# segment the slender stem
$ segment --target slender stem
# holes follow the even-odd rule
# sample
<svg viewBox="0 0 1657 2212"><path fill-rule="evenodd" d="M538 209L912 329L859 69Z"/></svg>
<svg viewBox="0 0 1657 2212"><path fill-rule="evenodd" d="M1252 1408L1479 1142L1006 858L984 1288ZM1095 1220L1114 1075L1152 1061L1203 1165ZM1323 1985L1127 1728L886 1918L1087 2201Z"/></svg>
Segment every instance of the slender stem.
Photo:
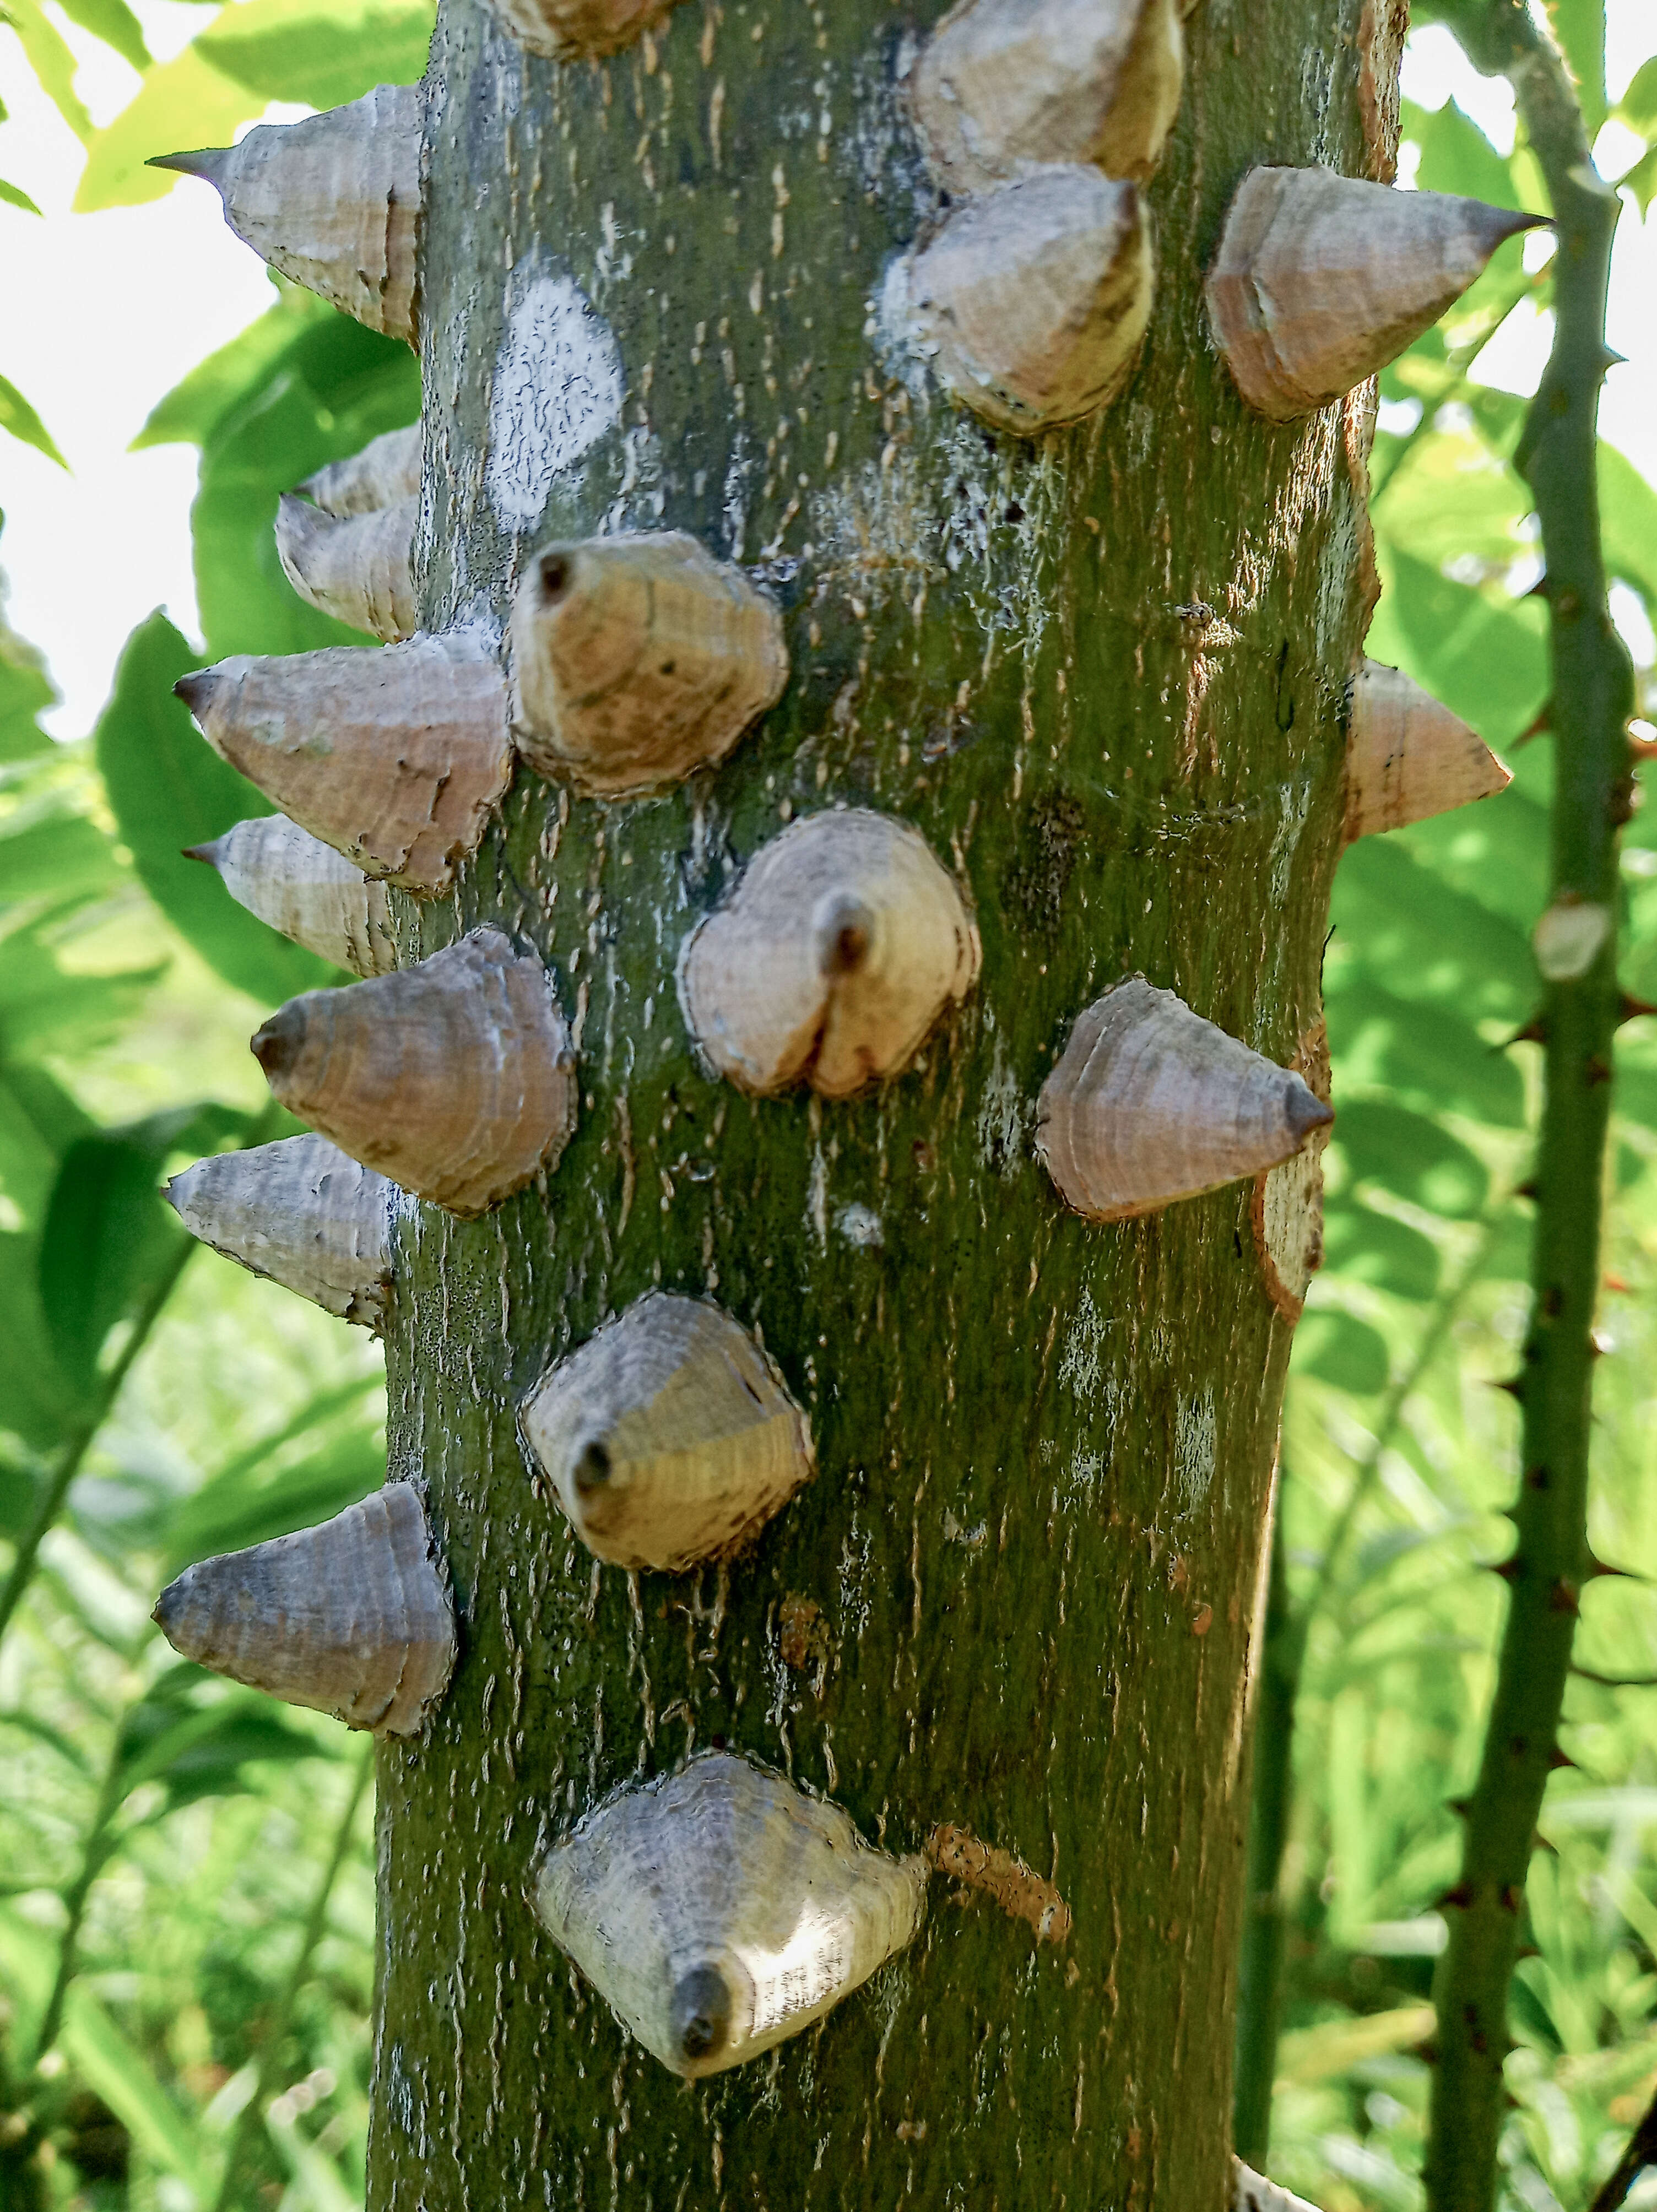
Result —
<svg viewBox="0 0 1657 2212"><path fill-rule="evenodd" d="M302 1934L300 1945L273 2009L259 2057L254 2089L240 2115L227 2151L222 2180L212 2212L228 2212L241 2164L260 2124L291 2021L296 2000L309 1975L312 1961L323 1933L331 1895L349 1850L356 1815L374 1770L374 1743L371 1738L362 1747L328 1861L314 1896Z"/></svg>
<svg viewBox="0 0 1657 2212"><path fill-rule="evenodd" d="M1485 1259L1496 1224L1491 1215L1470 1254L1429 1309L1410 1362L1390 1384L1372 1435L1325 1545L1316 1578L1302 1606L1292 1608L1288 1594L1282 1492L1274 1521L1272 1559L1263 1652L1260 1698L1254 1725L1248 1884L1240 1974L1234 2098L1234 2133L1237 2155L1258 2167L1269 2148L1272 2085L1275 2078L1284 1919L1280 1887L1292 1811L1294 1725L1311 1627L1335 1587L1350 1536L1402 1418L1404 1407L1447 1339L1448 1328Z"/></svg>
<svg viewBox="0 0 1657 2212"><path fill-rule="evenodd" d="M76 1970L79 1939L92 1887L114 1848L110 1826L126 1794L122 1784L125 1748L121 1725L117 1725L94 1815L82 1849L81 1864L72 1882L63 1893L66 1913L65 1925L59 1943L56 1973L35 2046L34 2065L57 2043L69 1990Z"/></svg>
<svg viewBox="0 0 1657 2212"><path fill-rule="evenodd" d="M1619 2161L1593 2198L1589 2212L1617 2212L1641 2172L1649 2165L1657 2164L1657 2097L1654 2097L1636 2128Z"/></svg>
<svg viewBox="0 0 1657 2212"><path fill-rule="evenodd" d="M1291 1611L1288 1597L1281 1479L1275 1515L1258 1703L1255 1722L1247 1883L1239 1988L1234 2094L1234 2146L1237 2155L1252 2166L1263 2169L1268 2151L1278 2033L1283 1930L1281 1875L1293 1798L1292 1759L1295 1704L1305 1644L1304 1626Z"/></svg>
<svg viewBox="0 0 1657 2212"><path fill-rule="evenodd" d="M134 1321L127 1341L88 1407L79 1414L61 1446L33 1522L18 1543L13 1563L0 1596L0 1639L4 1637L17 1607L34 1575L41 1543L56 1522L86 1454L110 1411L133 1364L149 1336L198 1244L194 1238L181 1233L174 1253Z"/></svg>
<svg viewBox="0 0 1657 2212"><path fill-rule="evenodd" d="M1450 1936L1436 1978L1437 2042L1424 2176L1429 2212L1488 2212L1495 2196L1508 2035L1507 2005L1535 1827L1553 1759L1581 1589L1594 1569L1586 1535L1593 1345L1613 1034L1621 1013L1615 970L1617 829L1629 812L1630 665L1610 620L1597 507L1597 410L1605 367L1605 309L1618 199L1597 173L1565 63L1537 14L1517 0L1454 0L1443 12L1477 67L1511 80L1521 122L1545 176L1556 226L1554 345L1515 459L1536 500L1547 571L1556 780L1551 827L1551 902L1601 909L1605 936L1583 972L1548 982L1544 1001L1545 1091L1538 1163L1532 1311L1516 1391L1522 1407L1522 1469L1514 1554L1504 1568L1511 1595L1478 1778L1469 1805L1461 1877L1447 1900Z"/></svg>

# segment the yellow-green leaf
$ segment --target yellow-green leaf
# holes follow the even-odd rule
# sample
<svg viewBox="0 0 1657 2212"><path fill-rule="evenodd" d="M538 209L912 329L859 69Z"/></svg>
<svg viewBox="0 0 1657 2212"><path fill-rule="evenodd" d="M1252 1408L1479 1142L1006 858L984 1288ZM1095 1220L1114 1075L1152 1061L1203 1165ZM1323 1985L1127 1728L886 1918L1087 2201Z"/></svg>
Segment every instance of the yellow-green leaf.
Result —
<svg viewBox="0 0 1657 2212"><path fill-rule="evenodd" d="M21 441L34 447L67 471L69 466L34 407L14 385L0 375L0 427Z"/></svg>

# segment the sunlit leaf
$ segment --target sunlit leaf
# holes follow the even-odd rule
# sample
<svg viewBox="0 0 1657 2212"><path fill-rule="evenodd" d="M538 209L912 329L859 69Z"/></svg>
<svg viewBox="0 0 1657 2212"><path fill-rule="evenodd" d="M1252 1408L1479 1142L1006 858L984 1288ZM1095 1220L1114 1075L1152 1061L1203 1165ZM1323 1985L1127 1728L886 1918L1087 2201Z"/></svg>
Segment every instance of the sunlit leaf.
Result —
<svg viewBox="0 0 1657 2212"><path fill-rule="evenodd" d="M67 471L69 465L34 406L9 380L0 375L0 426L20 441L35 448Z"/></svg>
<svg viewBox="0 0 1657 2212"><path fill-rule="evenodd" d="M1386 1342L1377 1331L1349 1314L1328 1309L1308 1310L1297 1328L1294 1350L1295 1371L1307 1373L1356 1395L1373 1395L1386 1387L1390 1364Z"/></svg>
<svg viewBox="0 0 1657 2212"><path fill-rule="evenodd" d="M72 51L45 15L36 0L6 0L3 19L16 34L40 85L76 136L84 143L94 135L91 117L74 89L77 64Z"/></svg>
<svg viewBox="0 0 1657 2212"><path fill-rule="evenodd" d="M123 0L58 0L66 18L109 46L141 74L152 67L152 58L147 49L140 24Z"/></svg>
<svg viewBox="0 0 1657 2212"><path fill-rule="evenodd" d="M1346 1280L1365 1284L1413 1301L1429 1301L1436 1293L1441 1275L1438 1248L1421 1232L1359 1203L1331 1204L1325 1223L1325 1265L1329 1271Z"/></svg>
<svg viewBox="0 0 1657 2212"><path fill-rule="evenodd" d="M330 7L314 0L237 0L220 12L178 56L152 69L130 105L93 139L74 204L78 210L136 204L160 197L179 182L175 173L145 167L152 155L232 143L240 125L259 116L273 98L324 109L355 99L381 82L417 81L424 67L434 11L417 0L346 0ZM198 191L210 188L192 181L186 188Z"/></svg>
<svg viewBox="0 0 1657 2212"><path fill-rule="evenodd" d="M1606 114L1605 74L1605 0L1547 0L1547 14L1575 82L1589 140L1593 138Z"/></svg>
<svg viewBox="0 0 1657 2212"><path fill-rule="evenodd" d="M0 201L40 216L41 211L31 197L20 187L0 178Z"/></svg>
<svg viewBox="0 0 1657 2212"><path fill-rule="evenodd" d="M342 105L384 83L417 83L425 68L435 19L433 0L350 0L323 9L314 0L241 0L241 4L224 9L195 41L200 52L219 70L268 100L304 104L321 110Z"/></svg>
<svg viewBox="0 0 1657 2212"><path fill-rule="evenodd" d="M1416 180L1419 188L1475 198L1493 205L1512 208L1520 207L1509 163L1453 99L1433 114L1413 109L1404 118L1404 134L1420 145L1421 157Z"/></svg>
<svg viewBox="0 0 1657 2212"><path fill-rule="evenodd" d="M1435 1122L1390 1101L1368 1098L1343 1103L1331 1140L1339 1148L1355 1180L1373 1182L1435 1212L1462 1218L1479 1212L1488 1194L1489 1173L1476 1154Z"/></svg>
<svg viewBox="0 0 1657 2212"><path fill-rule="evenodd" d="M158 199L180 181L178 173L145 167L151 155L231 143L240 125L262 113L265 100L215 69L191 44L174 58L150 70L131 102L103 130L88 133L88 159L72 204L77 213ZM186 189L201 193L212 188L204 183L186 179Z"/></svg>

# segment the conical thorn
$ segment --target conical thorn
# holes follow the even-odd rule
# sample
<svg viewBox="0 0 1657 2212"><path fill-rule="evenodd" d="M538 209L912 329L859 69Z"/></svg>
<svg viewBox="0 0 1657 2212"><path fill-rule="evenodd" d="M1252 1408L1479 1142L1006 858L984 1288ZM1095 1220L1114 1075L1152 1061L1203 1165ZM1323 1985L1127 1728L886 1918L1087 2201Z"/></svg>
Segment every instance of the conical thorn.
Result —
<svg viewBox="0 0 1657 2212"><path fill-rule="evenodd" d="M164 170L204 179L213 184L216 189L222 189L220 173L231 149L211 148L147 157L145 165Z"/></svg>
<svg viewBox="0 0 1657 2212"><path fill-rule="evenodd" d="M173 687L174 694L184 704L199 722L210 705L212 696L220 679L215 669L204 668L187 672L178 679Z"/></svg>

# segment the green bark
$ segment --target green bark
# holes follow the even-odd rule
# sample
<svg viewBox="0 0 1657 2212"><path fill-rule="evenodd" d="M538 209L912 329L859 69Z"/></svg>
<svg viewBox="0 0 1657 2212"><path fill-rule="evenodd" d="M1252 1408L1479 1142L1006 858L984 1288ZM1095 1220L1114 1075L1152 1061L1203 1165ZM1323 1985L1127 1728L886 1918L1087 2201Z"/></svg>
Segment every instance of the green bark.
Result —
<svg viewBox="0 0 1657 2212"><path fill-rule="evenodd" d="M601 65L539 64L454 0L435 40L422 283L431 626L507 610L511 579L539 540L617 526L682 528L767 574L786 605L794 678L783 702L724 767L658 800L607 805L566 799L526 772L454 905L404 910L409 952L494 919L541 948L579 1033L583 1115L551 1184L472 1225L421 1212L389 1340L392 1471L424 1482L464 1618L461 1664L427 1741L381 1750L381 1934L369 2205L886 2206L1154 2205L1216 2212L1228 2195L1232 2018L1244 1881L1246 1662L1288 1334L1264 1289L1244 1185L1114 1228L1067 1216L1029 1148L1035 1095L1083 1006L1134 969L1279 1060L1317 1023L1319 952L1337 836L1345 695L1361 634L1361 507L1337 410L1288 429L1247 419L1206 338L1200 282L1234 185L1258 159L1362 166L1353 0L1200 9L1180 126L1152 191L1161 271L1151 337L1128 393L1096 422L1030 443L990 434L881 349L871 302L934 204L892 83L905 46L942 7L679 8L655 42ZM909 1953L772 2058L687 2088L637 2050L537 1927L527 1899L544 1847L614 1786L722 1740L837 1799L872 1840L913 1850L938 1820L961 1823L1057 1884L1075 1923L1063 1950L936 1881L929 1923ZM980 986L898 1081L850 1103L746 1100L696 1066L673 994L677 946L741 862L791 816L847 801L910 820L971 890L984 945ZM729 1571L678 1577L597 1570L528 1481L514 1429L515 1404L547 1364L655 1284L714 1296L763 1338L814 1425L821 1473ZM490 501L489 466L563 386L499 365L515 307L568 276L612 334L627 387L623 420L556 477L541 516L513 530ZM819 1655L783 1649L778 1620L791 1595L819 1607ZM496 385L518 379L527 398L489 424Z"/></svg>
<svg viewBox="0 0 1657 2212"><path fill-rule="evenodd" d="M1598 396L1605 370L1605 298L1618 199L1594 171L1582 118L1559 51L1519 0L1459 0L1447 14L1477 67L1511 77L1521 119L1546 178L1557 229L1555 344L1516 459L1535 495L1547 568L1556 769L1551 840L1551 899L1603 906L1607 935L1583 974L1548 984L1539 1023L1545 1048L1545 1096L1537 1168L1532 1310L1514 1392L1522 1408L1522 1481L1514 1514L1516 1545L1502 1570L1512 1592L1479 1774L1470 1803L1461 1876L1448 1899L1450 1936L1436 1981L1437 2057L1425 2175L1432 2212L1484 2212L1495 2197L1509 1981L1519 1946L1525 1885L1548 1774L1558 1762L1557 1732L1581 1591L1595 1571L1587 1530L1593 1320L1599 1290L1601 1206L1614 1031L1623 1012L1616 977L1617 841L1631 806L1627 725L1634 707L1630 664L1610 620L1596 498Z"/></svg>

